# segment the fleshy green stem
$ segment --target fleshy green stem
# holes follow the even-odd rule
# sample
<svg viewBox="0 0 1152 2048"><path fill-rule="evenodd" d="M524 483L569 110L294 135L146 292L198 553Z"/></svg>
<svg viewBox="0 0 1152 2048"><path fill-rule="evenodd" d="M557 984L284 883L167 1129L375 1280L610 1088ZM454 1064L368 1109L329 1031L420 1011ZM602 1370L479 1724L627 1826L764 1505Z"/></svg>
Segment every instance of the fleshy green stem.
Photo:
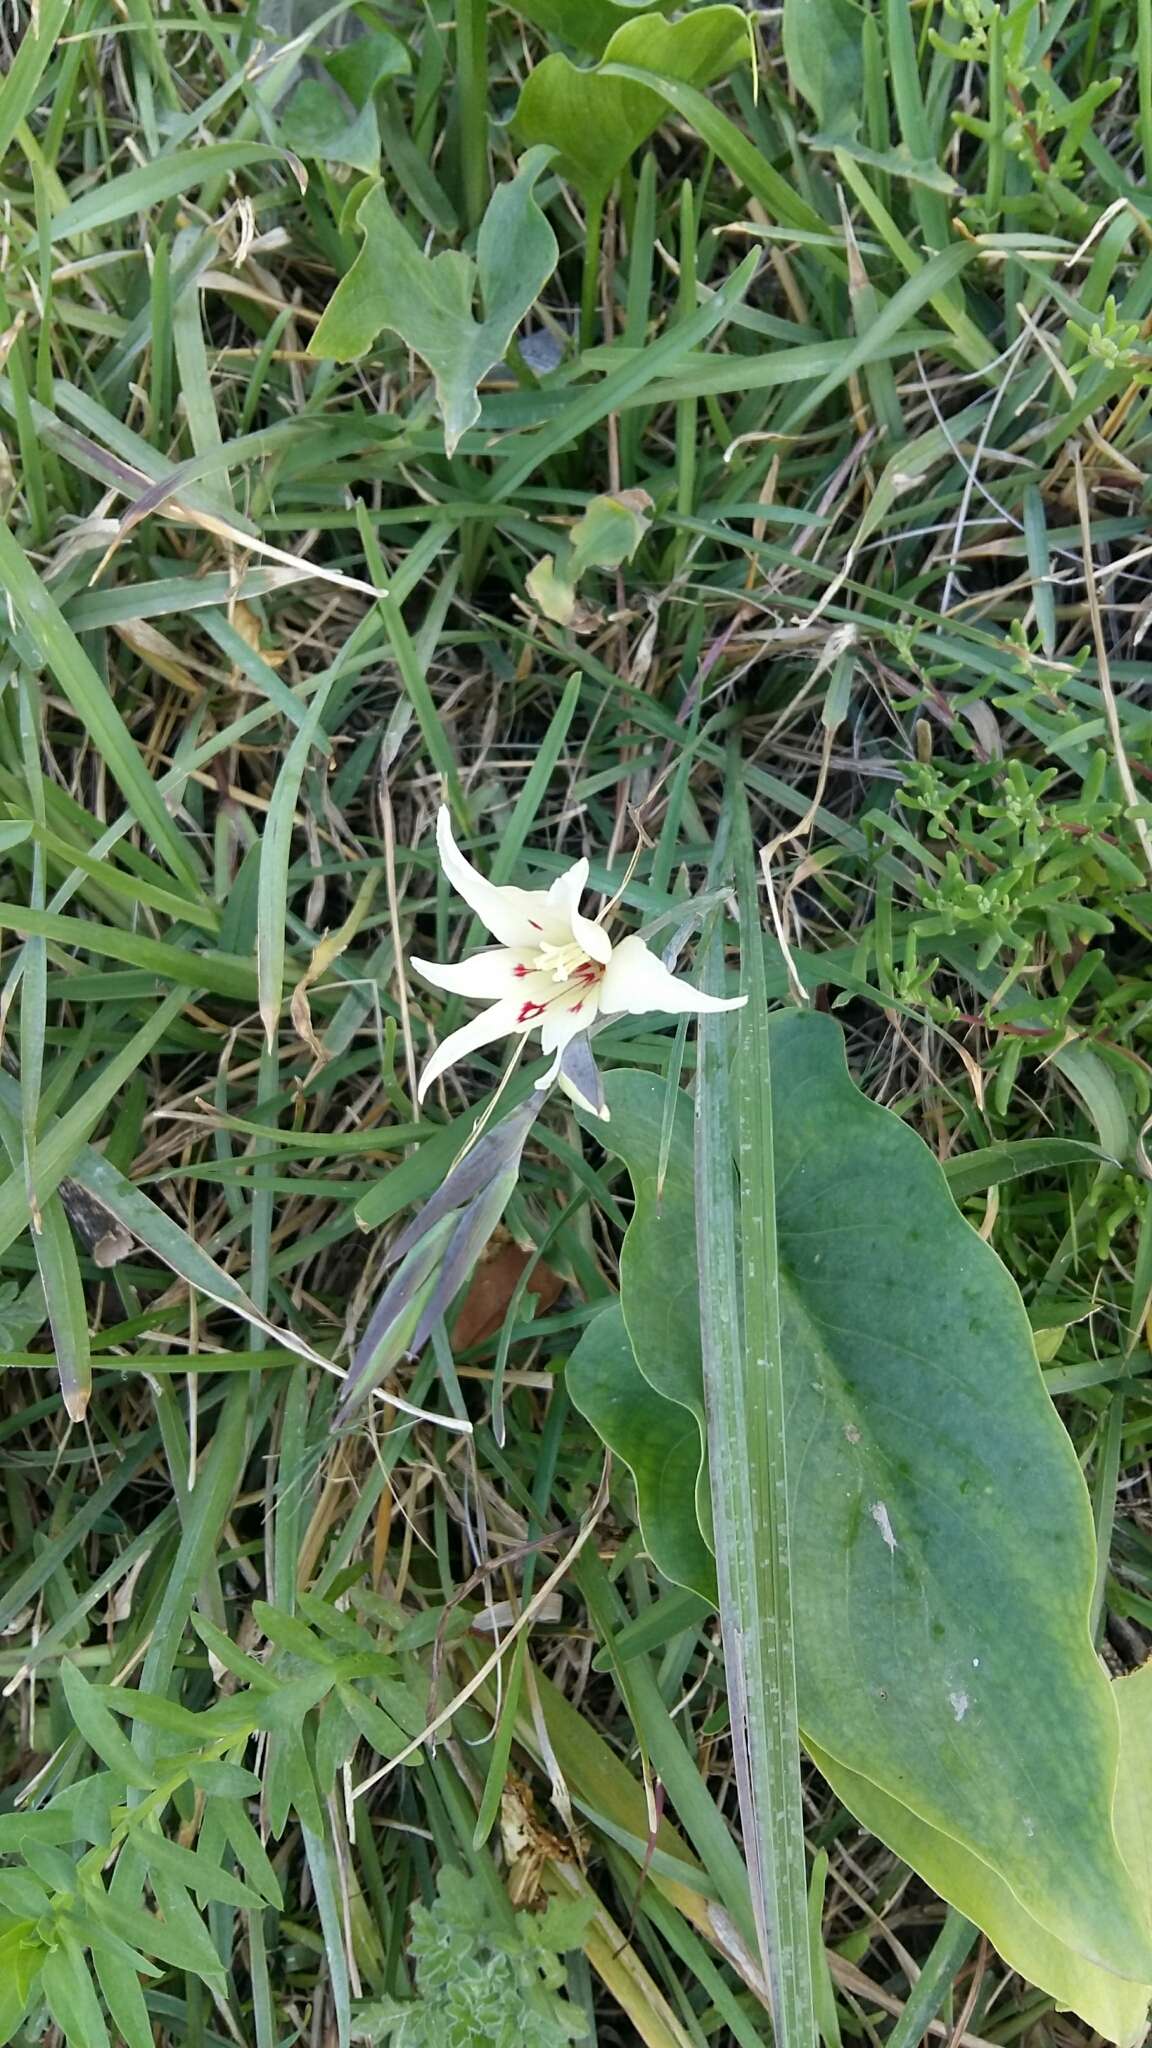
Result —
<svg viewBox="0 0 1152 2048"><path fill-rule="evenodd" d="M581 350L590 347L594 339L601 250L601 234L604 206L604 194L589 197L587 203L579 335Z"/></svg>

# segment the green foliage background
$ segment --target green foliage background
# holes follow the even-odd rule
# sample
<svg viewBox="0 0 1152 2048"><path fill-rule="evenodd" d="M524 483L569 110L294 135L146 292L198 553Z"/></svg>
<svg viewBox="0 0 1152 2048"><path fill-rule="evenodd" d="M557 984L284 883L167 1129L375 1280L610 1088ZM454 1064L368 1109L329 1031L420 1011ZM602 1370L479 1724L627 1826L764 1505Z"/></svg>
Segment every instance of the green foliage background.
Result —
<svg viewBox="0 0 1152 2048"><path fill-rule="evenodd" d="M699 1372L683 1333L645 1349L628 1275L641 1230L622 1110L618 1153L556 1101L535 1121L482 1279L414 1360L395 1336L382 1394L338 1418L341 1378L385 1288L388 1247L445 1179L502 1073L490 1047L415 1107L418 1066L464 1011L407 981L409 950L449 959L476 940L438 872L431 821L443 796L472 855L496 880L545 884L586 851L593 890L693 977L751 989L749 1036L723 1040L629 1017L596 1040L600 1066L651 1099L645 1171L665 1220L686 1196L689 1096L704 1105L705 1319L714 1356L750 1309L725 1261L787 1220L760 1088L785 1011L831 1012L845 1037L826 1129L775 1126L815 1150L899 1118L867 1221L949 1365L935 1260L977 1229L1019 1291L981 1356L970 1443L997 1468L985 1576L952 1567L983 1643L1057 1709L1029 1718L1030 1768L1055 1773L1071 1728L1088 1782L1120 1770L1115 1843L1032 1923L1005 1857L876 1775L805 1702L849 1670L847 1609L796 1632L803 1780L785 1710L761 1715L767 1765L795 1777L778 1885L791 1977L781 2037L1002 2042L1141 2036L1140 1936L1149 1912L1145 1659L1152 1629L1148 1380L1152 716L1146 694L1152 0L796 0L764 13L584 0L216 4L43 0L0 23L0 979L0 1683L0 2038L20 2043L563 2040L698 2048L771 2039L736 1783L740 1728L713 1602L739 1414L709 1494ZM817 1490L788 1505L767 1396L745 1434L774 1505L740 1591L759 1596L787 1533L851 1547ZM949 1425L895 1477L910 1500L930 1466L943 1526L959 1439ZM1113 1734L1059 1725L1073 1666ZM1098 1871L1122 1852L1137 1926L1121 1929ZM1044 1530L1065 1486L1077 1558L1065 1567ZM757 1165L732 1192L733 1140L757 1129ZM897 1628L912 1693L938 1673ZM935 1219L917 1267L906 1208ZM1023 1386L1042 1424L1016 1451ZM675 1280L692 1296L688 1223Z"/></svg>

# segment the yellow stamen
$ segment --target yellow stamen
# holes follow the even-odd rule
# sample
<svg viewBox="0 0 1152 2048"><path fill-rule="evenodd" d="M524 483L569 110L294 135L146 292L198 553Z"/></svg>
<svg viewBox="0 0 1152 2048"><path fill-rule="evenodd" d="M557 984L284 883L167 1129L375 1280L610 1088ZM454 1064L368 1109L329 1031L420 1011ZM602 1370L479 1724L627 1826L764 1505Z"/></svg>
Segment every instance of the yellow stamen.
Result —
<svg viewBox="0 0 1152 2048"><path fill-rule="evenodd" d="M570 942L562 946L546 943L540 944L537 954L537 970L549 974L558 983L563 983L573 978L581 967L589 963L589 956L577 942Z"/></svg>

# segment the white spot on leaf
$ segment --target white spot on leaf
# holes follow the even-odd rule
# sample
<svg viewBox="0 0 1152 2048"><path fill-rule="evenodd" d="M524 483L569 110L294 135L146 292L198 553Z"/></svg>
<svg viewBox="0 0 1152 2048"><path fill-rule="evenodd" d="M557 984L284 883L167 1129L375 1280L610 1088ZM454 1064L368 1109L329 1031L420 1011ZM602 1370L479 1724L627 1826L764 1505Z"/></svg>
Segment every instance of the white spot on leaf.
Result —
<svg viewBox="0 0 1152 2048"><path fill-rule="evenodd" d="M872 1504L869 1513L877 1526L887 1547L893 1552L898 1548L888 1510L884 1503L879 1501Z"/></svg>
<svg viewBox="0 0 1152 2048"><path fill-rule="evenodd" d="M962 1691L954 1691L949 1694L949 1701L957 1722L962 1721L970 1705L969 1695Z"/></svg>

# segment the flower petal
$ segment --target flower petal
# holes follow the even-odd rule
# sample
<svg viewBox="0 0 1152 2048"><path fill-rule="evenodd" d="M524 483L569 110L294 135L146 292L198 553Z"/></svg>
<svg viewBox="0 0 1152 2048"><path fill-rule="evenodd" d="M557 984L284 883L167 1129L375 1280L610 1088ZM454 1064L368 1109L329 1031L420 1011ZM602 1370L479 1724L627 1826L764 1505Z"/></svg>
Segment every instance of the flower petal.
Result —
<svg viewBox="0 0 1152 2048"><path fill-rule="evenodd" d="M607 965L612 955L612 943L607 933L600 924L582 915L578 910L574 909L571 914L571 927L573 936L590 958L602 965Z"/></svg>
<svg viewBox="0 0 1152 2048"><path fill-rule="evenodd" d="M584 1032L574 1037L563 1051L557 1078L564 1094L578 1107L604 1121L610 1120L610 1112L605 1102L601 1077L592 1054L588 1034Z"/></svg>
<svg viewBox="0 0 1152 2048"><path fill-rule="evenodd" d="M611 942L601 926L580 914L579 903L588 882L589 862L583 857L552 884L548 893L558 924L558 931L552 942L562 944L574 940L590 958L605 965L612 954Z"/></svg>
<svg viewBox="0 0 1152 2048"><path fill-rule="evenodd" d="M499 947L483 950L458 963L439 963L410 957L409 966L433 986L455 994L480 1000L491 1000L511 996L526 975L534 954L526 949Z"/></svg>
<svg viewBox="0 0 1152 2048"><path fill-rule="evenodd" d="M748 997L718 998L696 990L672 974L638 936L632 935L614 948L599 989L600 1008L605 1014L662 1012L670 1014L718 1012L741 1008Z"/></svg>
<svg viewBox="0 0 1152 2048"><path fill-rule="evenodd" d="M449 1067L485 1045L503 1036L514 1034L516 1030L516 1009L514 1003L502 1001L481 1012L445 1039L432 1055L425 1066L418 1087L418 1100L422 1103L431 1084Z"/></svg>
<svg viewBox="0 0 1152 2048"><path fill-rule="evenodd" d="M437 816L437 844L442 867L450 883L502 946L523 948L539 944L547 935L545 926L550 917L550 893L494 885L474 868L455 844L449 810L442 805Z"/></svg>
<svg viewBox="0 0 1152 2048"><path fill-rule="evenodd" d="M590 990L583 984L568 984L561 999L553 998L540 1021L541 1049L546 1055L564 1047L580 1032L586 1030L595 1017L599 1008L598 989Z"/></svg>

